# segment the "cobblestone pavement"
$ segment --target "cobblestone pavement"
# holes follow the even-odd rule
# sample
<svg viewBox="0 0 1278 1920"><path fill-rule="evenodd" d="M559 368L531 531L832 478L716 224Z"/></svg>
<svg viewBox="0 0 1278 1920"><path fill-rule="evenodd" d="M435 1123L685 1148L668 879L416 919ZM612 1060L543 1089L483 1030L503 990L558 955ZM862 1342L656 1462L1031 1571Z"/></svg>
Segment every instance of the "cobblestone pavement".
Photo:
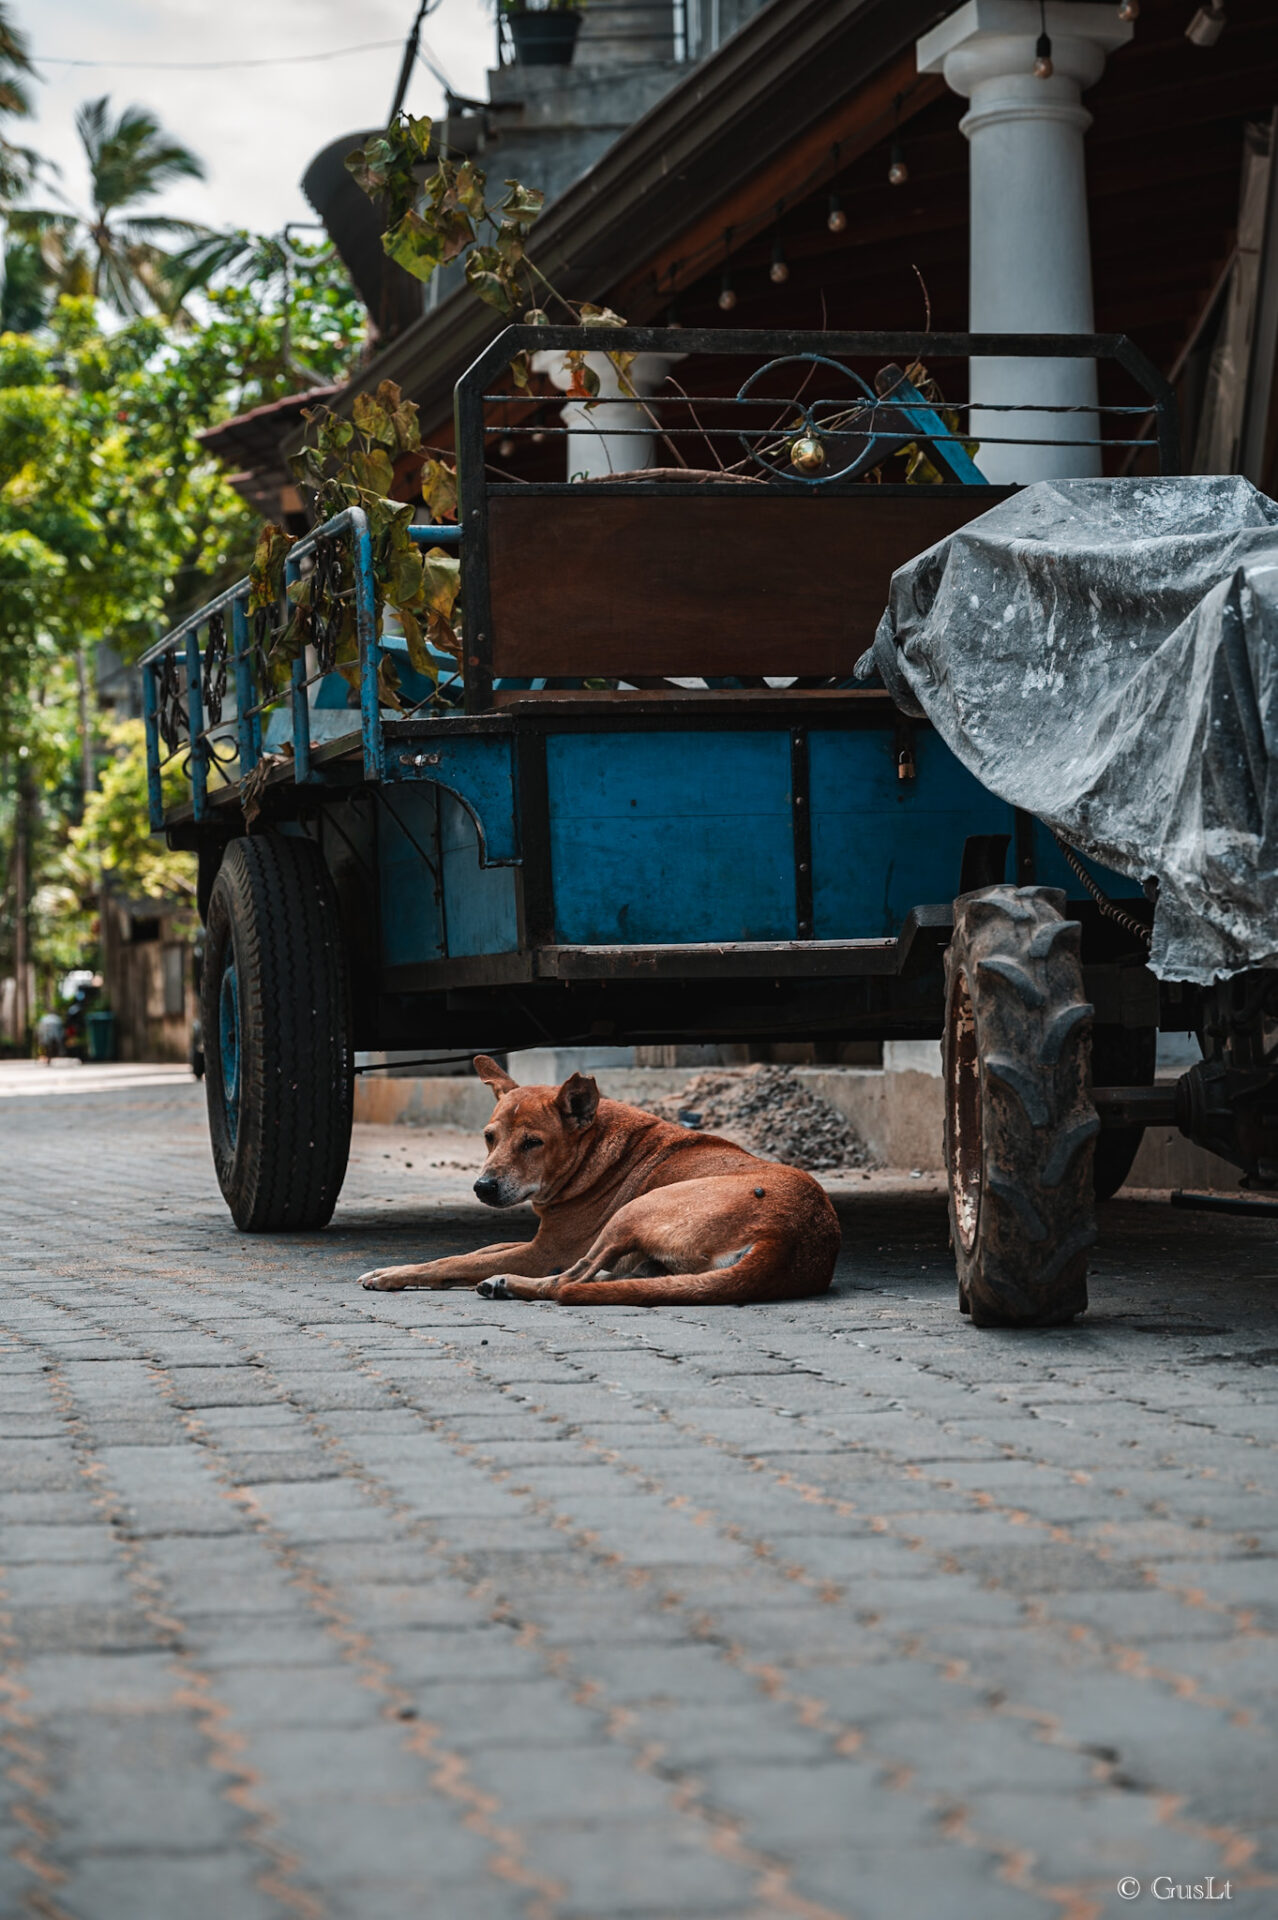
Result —
<svg viewBox="0 0 1278 1920"><path fill-rule="evenodd" d="M1181 1214L1148 1200L1108 1207L1089 1321L1073 1332L981 1335L958 1316L935 1183L877 1179L837 1186L846 1239L835 1293L821 1302L731 1310L587 1310L482 1302L473 1294L363 1294L353 1278L369 1265L482 1244L494 1223L468 1195L475 1145L463 1136L363 1128L335 1228L315 1237L244 1239L232 1231L213 1183L198 1088L174 1081L0 1101L4 1293L0 1295L3 1807L0 1913L80 1920L640 1920L826 1920L1073 1920L1158 1909L1167 1889L1229 1885L1229 1915L1278 1914L1272 1724L1276 1701L1275 1243L1270 1223Z"/></svg>

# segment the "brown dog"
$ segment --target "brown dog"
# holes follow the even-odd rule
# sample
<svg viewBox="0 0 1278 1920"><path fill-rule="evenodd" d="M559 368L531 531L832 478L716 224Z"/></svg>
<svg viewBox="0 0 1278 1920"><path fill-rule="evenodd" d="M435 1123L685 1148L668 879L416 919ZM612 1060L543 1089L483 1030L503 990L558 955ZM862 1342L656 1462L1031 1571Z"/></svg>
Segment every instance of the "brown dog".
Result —
<svg viewBox="0 0 1278 1920"><path fill-rule="evenodd" d="M566 1304L726 1304L805 1297L828 1289L840 1243L838 1219L821 1185L804 1172L758 1158L726 1140L673 1125L636 1108L600 1098L596 1082L575 1072L561 1087L520 1087L489 1057L479 1056L475 1071L495 1092L496 1104L484 1136L489 1156L474 1188L480 1200L497 1208L531 1200L540 1225L532 1241L497 1244L473 1253L419 1265L374 1270L361 1277L366 1289L473 1286L488 1297L554 1300Z"/></svg>

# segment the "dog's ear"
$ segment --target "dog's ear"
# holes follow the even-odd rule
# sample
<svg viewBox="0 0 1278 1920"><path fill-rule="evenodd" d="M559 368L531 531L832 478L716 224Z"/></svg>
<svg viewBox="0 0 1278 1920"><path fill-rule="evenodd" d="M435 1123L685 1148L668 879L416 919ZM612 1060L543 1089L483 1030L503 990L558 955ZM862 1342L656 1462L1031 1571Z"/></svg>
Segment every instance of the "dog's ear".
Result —
<svg viewBox="0 0 1278 1920"><path fill-rule="evenodd" d="M514 1089L518 1083L488 1055L475 1056L473 1064L478 1077L493 1090L495 1099L499 1100L507 1093Z"/></svg>
<svg viewBox="0 0 1278 1920"><path fill-rule="evenodd" d="M596 1116L600 1095L595 1079L575 1072L559 1087L556 1098L556 1105L566 1124L578 1130L583 1130L593 1123Z"/></svg>

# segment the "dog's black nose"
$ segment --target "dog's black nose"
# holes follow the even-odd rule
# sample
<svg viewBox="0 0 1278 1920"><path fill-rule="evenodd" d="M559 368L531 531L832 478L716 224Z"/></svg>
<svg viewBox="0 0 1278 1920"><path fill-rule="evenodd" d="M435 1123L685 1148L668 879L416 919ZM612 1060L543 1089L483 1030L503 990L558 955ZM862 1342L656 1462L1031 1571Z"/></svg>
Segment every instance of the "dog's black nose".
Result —
<svg viewBox="0 0 1278 1920"><path fill-rule="evenodd" d="M474 1183L474 1191L477 1197L486 1204L496 1204L499 1197L499 1182L495 1177L488 1175L481 1175Z"/></svg>

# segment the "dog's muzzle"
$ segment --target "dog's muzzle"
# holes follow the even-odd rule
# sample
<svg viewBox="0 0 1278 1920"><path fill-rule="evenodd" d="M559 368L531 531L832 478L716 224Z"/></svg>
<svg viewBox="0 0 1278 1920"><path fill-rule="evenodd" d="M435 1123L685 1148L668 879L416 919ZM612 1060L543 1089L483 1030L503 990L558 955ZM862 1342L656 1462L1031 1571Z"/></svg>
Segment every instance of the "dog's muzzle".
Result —
<svg viewBox="0 0 1278 1920"><path fill-rule="evenodd" d="M494 1176L481 1175L475 1182L473 1190L478 1198L485 1204L492 1206L499 1206L504 1203L501 1182Z"/></svg>

